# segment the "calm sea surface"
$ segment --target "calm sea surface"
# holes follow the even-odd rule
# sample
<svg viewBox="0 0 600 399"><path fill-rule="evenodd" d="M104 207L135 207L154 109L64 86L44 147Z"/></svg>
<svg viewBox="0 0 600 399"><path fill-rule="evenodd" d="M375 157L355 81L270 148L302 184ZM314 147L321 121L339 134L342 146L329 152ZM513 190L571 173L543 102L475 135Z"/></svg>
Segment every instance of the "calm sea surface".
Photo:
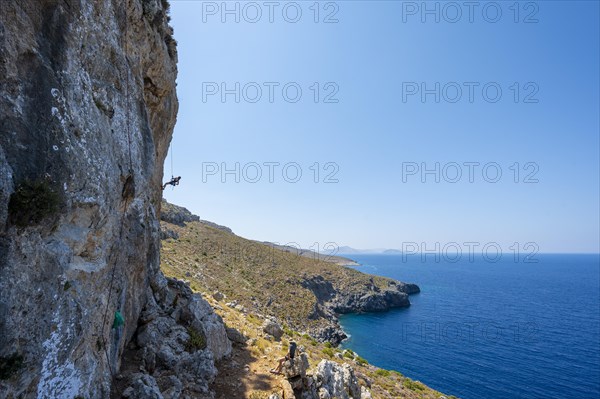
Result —
<svg viewBox="0 0 600 399"><path fill-rule="evenodd" d="M481 258L471 262L466 258L455 264L442 260L437 264L431 256L424 264L419 256L383 255L348 255L362 264L357 270L419 284L422 293L411 296L412 307L382 313L344 316L340 319L344 329L351 337L343 346L354 350L371 363L384 368L397 370L442 392L466 399L559 398L600 399L600 255L543 255L536 255L537 263L516 263L509 257L492 264Z"/></svg>

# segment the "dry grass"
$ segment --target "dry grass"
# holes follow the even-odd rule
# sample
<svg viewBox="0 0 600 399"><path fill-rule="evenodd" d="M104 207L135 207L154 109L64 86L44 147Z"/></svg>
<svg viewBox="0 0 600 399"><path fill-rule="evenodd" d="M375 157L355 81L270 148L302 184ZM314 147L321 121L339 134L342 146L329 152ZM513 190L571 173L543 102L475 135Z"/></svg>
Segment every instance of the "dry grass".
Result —
<svg viewBox="0 0 600 399"><path fill-rule="evenodd" d="M314 310L316 301L312 292L301 285L303 281L314 276L322 276L333 283L336 289L345 292L358 292L370 285L372 279L374 284L382 288L387 287L389 279L369 276L354 270L331 263L299 256L295 254L286 252L209 227L198 222L191 222L184 228L162 222L169 228L179 233L179 240L168 239L162 242L162 267L168 274L184 280L188 280L193 289L204 292L220 291L226 295L229 301L236 301L250 311L261 314L275 316L288 327L298 331L308 331L312 328L326 325L323 319L309 320L309 316Z"/></svg>
<svg viewBox="0 0 600 399"><path fill-rule="evenodd" d="M371 276L330 263L311 259L273 249L266 246L193 221L183 228L169 224L164 225L180 234L178 240L170 239L162 242L162 268L166 275L188 281L193 290L201 292L228 326L236 329L249 338L247 347L234 347L232 359L223 361L219 366L220 373L215 384L218 398L266 398L271 393L279 391L279 377L269 374L268 370L276 365L276 360L285 354L289 341L293 340L305 348L312 368L324 358L338 362L352 364L361 385L371 385L372 398L411 398L439 399L442 394L408 378L397 372L384 370L368 364L357 354L331 347L328 343L319 343L306 333L311 327L318 326L323 320L308 320L308 316L312 311L316 301L312 292L301 286L302 279L320 275L335 283L336 289L355 290L370 284ZM272 315L284 321L285 334L280 342L273 341L263 333L261 328L265 315ZM211 296L216 289L227 296L220 303ZM387 279L373 277L373 282L380 287L387 287ZM244 307L244 312L224 304L234 300Z"/></svg>

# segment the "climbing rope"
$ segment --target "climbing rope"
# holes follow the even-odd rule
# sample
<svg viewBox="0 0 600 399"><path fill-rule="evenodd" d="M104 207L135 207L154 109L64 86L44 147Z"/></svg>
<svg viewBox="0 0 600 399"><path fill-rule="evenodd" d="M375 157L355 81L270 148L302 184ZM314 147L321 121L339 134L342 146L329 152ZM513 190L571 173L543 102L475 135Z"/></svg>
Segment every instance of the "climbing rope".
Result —
<svg viewBox="0 0 600 399"><path fill-rule="evenodd" d="M175 186L179 185L181 178L181 176L175 177L173 173L173 145L171 142L169 153L170 153L171 171L171 180L167 182L162 185L162 190L164 191L168 185L170 185L174 188Z"/></svg>
<svg viewBox="0 0 600 399"><path fill-rule="evenodd" d="M126 112L126 130L128 142L128 156L129 160L128 181L133 175L132 144L130 126L130 90L129 67L130 64L128 56L128 33L129 23L127 5L125 3L125 23L121 46L124 50L125 56L126 86L125 84ZM109 369L112 375L114 375L107 347L106 336L106 320L112 297L112 289L115 278L116 266L118 259L113 258L114 262L110 259L108 264L112 263L111 275L108 292L108 297L103 315L102 330L102 342ZM117 309L113 324L113 328L118 328L124 326L124 320L121 312ZM46 170L51 144L49 135L47 141L46 156L44 160L44 170ZM63 9L72 17L76 17L68 1L62 0L67 7ZM123 236L125 221L122 217L119 232L119 242L121 242ZM116 245L114 241L109 252L113 255Z"/></svg>
<svg viewBox="0 0 600 399"><path fill-rule="evenodd" d="M130 87L129 68L130 64L128 54L128 33L129 23L127 5L125 3L125 24L121 47L124 49L125 61L125 78L126 82L125 86L126 130L128 142L128 148L129 166L128 177L126 181L132 178L133 172L132 151L131 147L132 143L130 127L131 123L130 110ZM117 264L119 259L114 259L112 265L111 276L108 291L108 296L103 317L102 330L102 336L103 348L111 375L116 374L113 370L106 340L106 320L111 302ZM112 328L117 329L124 325L124 320L119 310L115 311L115 317ZM124 216L121 220L119 232L119 244L122 240L125 224ZM111 254L115 252L115 241L111 247Z"/></svg>

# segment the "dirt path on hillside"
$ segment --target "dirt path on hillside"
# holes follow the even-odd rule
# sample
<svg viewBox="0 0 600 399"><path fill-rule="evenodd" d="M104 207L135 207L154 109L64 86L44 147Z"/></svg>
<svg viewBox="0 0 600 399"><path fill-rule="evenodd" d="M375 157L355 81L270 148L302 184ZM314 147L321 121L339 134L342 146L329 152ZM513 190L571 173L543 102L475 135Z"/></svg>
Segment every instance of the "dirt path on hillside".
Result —
<svg viewBox="0 0 600 399"><path fill-rule="evenodd" d="M254 356L247 348L235 345L233 348L231 358L222 360L216 364L219 373L213 385L216 395L216 399L249 399L252 392L261 391L262 395L255 394L252 398L267 398L269 394L280 391L279 384L279 379L282 377L271 374L269 370L276 366L276 361L269 359L265 356L259 357Z"/></svg>

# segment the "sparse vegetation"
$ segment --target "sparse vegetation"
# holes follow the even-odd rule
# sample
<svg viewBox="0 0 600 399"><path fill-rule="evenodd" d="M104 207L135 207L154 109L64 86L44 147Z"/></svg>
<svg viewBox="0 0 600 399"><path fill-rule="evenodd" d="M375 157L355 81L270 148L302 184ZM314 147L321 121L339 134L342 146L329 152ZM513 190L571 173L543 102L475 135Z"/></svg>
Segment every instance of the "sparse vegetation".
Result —
<svg viewBox="0 0 600 399"><path fill-rule="evenodd" d="M15 191L11 196L8 205L9 221L13 224L20 227L24 227L40 223L45 218L57 213L60 206L61 198L57 191L52 188L48 179L44 178L34 180L26 180L22 183L18 185Z"/></svg>
<svg viewBox="0 0 600 399"><path fill-rule="evenodd" d="M194 290L201 292L212 305L228 326L242 333L248 340L245 347L237 349L251 358L250 373L238 364L230 367L217 378L217 385L229 390L232 378L237 378L245 388L244 398L257 399L267 399L271 393L279 390L278 378L268 373L279 358L284 356L292 339L305 349L313 368L323 359L350 364L360 374L369 379L373 398L437 399L442 395L418 382L411 381L395 371L380 370L351 350L340 351L328 342L319 342L306 332L319 327L322 320L308 318L315 306L315 295L301 284L305 277L320 275L351 291L365 283L364 275L347 268L273 249L197 222L189 222L186 227L165 225L180 234L180 240L163 240L162 245L162 270L169 276L189 281ZM267 340L261 328L268 314L279 318L285 333L281 341ZM200 348L206 345L204 337L193 330L190 334L190 348ZM234 302L246 308L245 313L224 303ZM214 291L222 293L227 299L218 301L213 298ZM374 278L379 287L387 284L387 280ZM202 259L200 268L196 269L199 258ZM221 397L243 397L230 394Z"/></svg>
<svg viewBox="0 0 600 399"><path fill-rule="evenodd" d="M286 335L292 337L297 334L296 333L296 332L289 328L285 327L283 327L283 330Z"/></svg>
<svg viewBox="0 0 600 399"><path fill-rule="evenodd" d="M368 364L368 361L365 359L357 355L355 359L358 364L363 366Z"/></svg>
<svg viewBox="0 0 600 399"><path fill-rule="evenodd" d="M404 387L411 390L416 391L423 391L425 390L425 386L419 382L408 379L405 379L403 382Z"/></svg>
<svg viewBox="0 0 600 399"><path fill-rule="evenodd" d="M188 341L186 345L186 350L189 352L193 352L198 350L202 350L206 348L206 339L203 333L199 332L190 326L187 330L189 337Z"/></svg>
<svg viewBox="0 0 600 399"><path fill-rule="evenodd" d="M389 377L391 374L392 373L388 370L383 369L379 369L375 371L375 374L381 377Z"/></svg>
<svg viewBox="0 0 600 399"><path fill-rule="evenodd" d="M335 352L333 348L329 347L326 347L322 349L322 351L323 353L331 358L333 357Z"/></svg>
<svg viewBox="0 0 600 399"><path fill-rule="evenodd" d="M185 227L163 222L163 226L178 234L179 240L163 240L162 245L162 267L166 274L184 280L190 280L190 284L197 283L198 291L211 293L217 290L221 292L227 297L229 302L235 301L245 308L257 313L270 314L285 322L287 335L300 331L304 332L328 326L328 321L318 317L308 318L314 312L316 299L312 291L304 285L306 280L318 276L322 276L333 282L337 290L349 293L362 291L366 285L374 284L382 290L388 286L389 279L368 276L355 270L320 260L300 256L296 254L276 249L197 222L188 222ZM196 263L201 263L201 267L196 269ZM196 277L190 279L189 274Z"/></svg>

